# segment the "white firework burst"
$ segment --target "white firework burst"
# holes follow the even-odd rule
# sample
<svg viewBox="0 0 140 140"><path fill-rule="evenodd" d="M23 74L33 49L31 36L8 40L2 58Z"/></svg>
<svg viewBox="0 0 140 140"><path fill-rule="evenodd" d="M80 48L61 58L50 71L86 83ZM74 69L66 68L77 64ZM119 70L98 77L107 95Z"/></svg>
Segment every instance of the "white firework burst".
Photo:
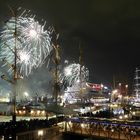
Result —
<svg viewBox="0 0 140 140"><path fill-rule="evenodd" d="M36 68L44 63L44 61L48 55L49 55L52 50L51 39L51 30L45 30L45 23L42 25L37 21L31 16L28 17L28 13L23 15L23 13L20 15L16 17L18 18L13 17L9 20L8 20L3 28L3 29L0 36L0 59L5 60L3 66L7 65L8 64L14 64L15 57L15 53L17 57L17 65L19 69L20 67L20 73L21 73L26 76L31 73L32 68ZM8 71L12 72L12 67L10 67ZM15 48L16 45L16 50Z"/></svg>
<svg viewBox="0 0 140 140"><path fill-rule="evenodd" d="M81 84L86 82L88 79L89 74L89 70L86 68L84 67L86 66L80 66L80 64L74 63L72 64L71 64L65 67L63 72L60 76L61 81L62 81L65 87L65 84L67 88L67 86L71 86L79 82L81 82Z"/></svg>
<svg viewBox="0 0 140 140"><path fill-rule="evenodd" d="M64 70L63 74L61 76L64 88L65 88L64 95L64 102L67 103L76 103L79 99L80 101L82 97L87 93L86 82L88 81L89 73L88 69L86 68L84 67L86 66L82 66L79 64L74 63L72 64L71 64L65 67Z"/></svg>

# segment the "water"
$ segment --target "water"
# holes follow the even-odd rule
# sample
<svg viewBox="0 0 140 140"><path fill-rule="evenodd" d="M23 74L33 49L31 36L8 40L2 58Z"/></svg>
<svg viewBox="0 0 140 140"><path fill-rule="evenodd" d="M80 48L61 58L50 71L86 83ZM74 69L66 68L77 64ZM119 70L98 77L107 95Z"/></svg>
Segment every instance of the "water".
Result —
<svg viewBox="0 0 140 140"><path fill-rule="evenodd" d="M88 136L77 135L77 134L69 134L67 133L67 134L60 134L60 135L58 135L50 139L49 140L108 140L107 138L99 138L99 137L88 137ZM48 139L47 139L48 140Z"/></svg>

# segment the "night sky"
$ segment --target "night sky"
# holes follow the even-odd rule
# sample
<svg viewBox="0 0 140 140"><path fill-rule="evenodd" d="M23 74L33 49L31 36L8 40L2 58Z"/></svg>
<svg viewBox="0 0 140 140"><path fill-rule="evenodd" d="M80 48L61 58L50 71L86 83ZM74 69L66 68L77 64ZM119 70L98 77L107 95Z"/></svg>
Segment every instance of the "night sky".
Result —
<svg viewBox="0 0 140 140"><path fill-rule="evenodd" d="M132 83L132 79L134 75L135 68L140 66L140 4L140 0L75 0L8 0L0 0L0 20L1 26L3 21L9 18L10 14L8 7L9 4L12 7L22 7L26 9L30 9L36 16L37 20L38 19L44 18L49 24L54 26L56 30L60 35L59 39L59 43L62 49L62 64L64 59L66 59L70 62L78 62L79 52L79 44L83 48L84 54L84 65L89 68L90 74L90 81L98 83L110 84L112 83L113 75L115 76L117 82L128 82Z"/></svg>

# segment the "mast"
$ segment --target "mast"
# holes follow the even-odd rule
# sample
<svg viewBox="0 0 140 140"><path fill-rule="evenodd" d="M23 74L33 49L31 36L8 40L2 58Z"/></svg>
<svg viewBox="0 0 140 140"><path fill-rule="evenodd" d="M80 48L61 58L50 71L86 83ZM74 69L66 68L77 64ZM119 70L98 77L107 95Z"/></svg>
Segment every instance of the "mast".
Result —
<svg viewBox="0 0 140 140"><path fill-rule="evenodd" d="M140 72L140 69L136 68L135 72L134 85L134 93L136 97L136 98L140 98L140 74L139 76Z"/></svg>
<svg viewBox="0 0 140 140"><path fill-rule="evenodd" d="M83 94L82 96L83 92L83 76L82 78L83 74L82 72L83 62L83 50L81 46L79 44L79 50L80 54L79 58L80 70L79 80L80 84L80 92L81 102L83 102L83 97L82 99Z"/></svg>
<svg viewBox="0 0 140 140"><path fill-rule="evenodd" d="M53 58L54 64L55 66L53 76L54 74L54 89L53 94L54 100L56 105L58 105L58 95L60 91L59 75L59 71L60 59L60 47L58 43L57 42L59 35L60 34L56 34L56 39L53 45L52 45L54 50L54 54Z"/></svg>

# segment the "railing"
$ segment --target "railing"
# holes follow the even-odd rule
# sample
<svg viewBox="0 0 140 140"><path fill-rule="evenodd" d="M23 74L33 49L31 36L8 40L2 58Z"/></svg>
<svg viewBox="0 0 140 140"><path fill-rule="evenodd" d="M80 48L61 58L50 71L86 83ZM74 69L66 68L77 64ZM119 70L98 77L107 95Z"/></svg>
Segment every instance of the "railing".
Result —
<svg viewBox="0 0 140 140"><path fill-rule="evenodd" d="M94 136L103 137L108 139L125 140L140 140L140 123L134 121L134 122L127 121L121 122L116 120L116 121L104 119L105 120L97 119L82 117L77 118L68 118L62 123L63 120L58 122L61 122L61 124L54 125L55 123L55 121L54 121L52 126L51 126L48 128L40 128L36 129L37 127L35 124L35 129L19 132L16 133L16 140L46 140L44 139L50 140L62 132L67 133L73 133L82 135L86 135L90 137ZM2 136L1 135L0 140L9 140L11 136L12 135L7 135L7 138L6 136Z"/></svg>
<svg viewBox="0 0 140 140"><path fill-rule="evenodd" d="M124 140L140 140L140 124L134 124L134 122L122 122L116 121L116 122L109 120L111 121L103 120L97 120L89 118L84 118L84 117L82 118L74 118L66 119L65 126L65 132L77 133L78 134L91 136L95 136L104 137L109 139Z"/></svg>

